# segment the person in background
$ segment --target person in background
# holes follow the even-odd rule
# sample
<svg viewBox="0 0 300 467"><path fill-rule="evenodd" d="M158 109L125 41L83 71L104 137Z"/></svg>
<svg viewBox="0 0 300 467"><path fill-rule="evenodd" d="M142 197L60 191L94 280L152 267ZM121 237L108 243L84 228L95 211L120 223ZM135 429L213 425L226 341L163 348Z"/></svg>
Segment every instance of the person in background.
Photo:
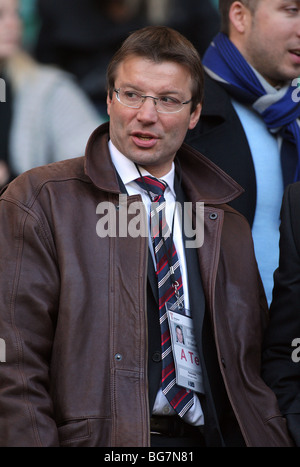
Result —
<svg viewBox="0 0 300 467"><path fill-rule="evenodd" d="M17 0L0 0L0 74L4 99L0 104L0 188L21 173L33 167L59 160L83 155L88 135L103 121L92 103L70 75L56 68L39 64L27 53L21 48L22 28L22 22L18 12L19 5Z"/></svg>
<svg viewBox="0 0 300 467"><path fill-rule="evenodd" d="M280 208L284 187L300 177L300 133L299 129L300 101L297 89L297 78L300 74L300 0L220 0L219 5L221 17L221 31L215 38L203 57L206 75L204 106L198 125L188 133L186 141L213 161L242 186L245 190L243 195L230 204L245 216L251 226L257 260L269 304L272 298L273 274L278 265L278 255Z"/></svg>
<svg viewBox="0 0 300 467"><path fill-rule="evenodd" d="M190 42L178 32L167 27L151 26L132 32L112 58L107 71L107 107L109 121L97 128L89 138L85 156L33 169L15 179L2 194L0 201L0 338L6 349L6 359L0 366L0 446L204 447L249 446L293 446L279 410L275 395L260 377L261 341L267 318L267 305L255 258L249 225L244 217L225 203L241 194L241 187L207 158L183 143L187 130L195 126L200 116L203 96L203 69L199 54ZM176 353L171 341L169 319L184 326L193 346Z"/></svg>
<svg viewBox="0 0 300 467"><path fill-rule="evenodd" d="M276 394L281 412L286 419L289 431L295 442L296 446L300 447L300 319L299 314L300 292L300 183L296 182L286 188L283 198L281 212L280 239L280 250L279 265L274 275L274 283L273 298L270 309L270 321L265 334L263 346L262 373L263 378Z"/></svg>

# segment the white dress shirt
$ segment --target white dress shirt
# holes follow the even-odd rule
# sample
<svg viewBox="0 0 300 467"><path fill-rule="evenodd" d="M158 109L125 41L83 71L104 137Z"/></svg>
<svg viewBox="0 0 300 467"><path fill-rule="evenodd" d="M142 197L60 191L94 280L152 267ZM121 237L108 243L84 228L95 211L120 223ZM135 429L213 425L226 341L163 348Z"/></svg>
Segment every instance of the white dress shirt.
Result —
<svg viewBox="0 0 300 467"><path fill-rule="evenodd" d="M174 210L176 203L176 195L174 189L174 182L175 168L173 164L170 172L161 178L168 184L164 194L166 202L166 219L171 231L173 217L174 215L174 230L173 237L179 260L182 278L185 308L188 315L189 305L189 298L188 289L186 261L182 236L180 217L177 209ZM148 212L150 212L151 201L148 195L134 180L141 177L134 163L121 153L118 150L109 140L109 149L113 163L126 189L129 196L137 194L140 194L143 202ZM204 421L203 413L199 399L195 396L193 405L184 416L183 419L187 422L194 425L202 425ZM174 415L175 412L160 389L156 398L153 411L153 415ZM156 263L152 247L152 243L149 231L149 245L153 260L154 268L156 268ZM139 167L140 172L143 176L152 175L143 168Z"/></svg>

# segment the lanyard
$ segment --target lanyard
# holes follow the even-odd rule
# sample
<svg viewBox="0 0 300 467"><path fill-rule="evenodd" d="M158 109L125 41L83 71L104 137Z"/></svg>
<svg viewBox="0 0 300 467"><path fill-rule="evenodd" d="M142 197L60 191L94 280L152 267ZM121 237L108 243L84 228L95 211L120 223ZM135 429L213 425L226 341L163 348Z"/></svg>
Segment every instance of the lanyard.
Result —
<svg viewBox="0 0 300 467"><path fill-rule="evenodd" d="M175 277L175 273L174 268L172 262L172 254L170 255L165 243L165 239L163 235L161 235L165 252L169 267L170 275L172 286L175 290L175 295L177 300L179 301L180 295L178 289L179 284ZM142 179L145 190L147 193L151 203L150 211L152 211L153 201L150 194L148 186L143 176L140 171L139 167L135 164L136 167L141 179ZM173 213L172 222L172 228L170 232L171 245L173 245L173 241L174 223L176 207L176 198L175 200L175 208ZM159 220L159 215L155 205L153 210L155 214L156 222L158 219L158 224L160 227ZM185 306L179 302L179 308L183 308ZM154 255L155 257L155 252Z"/></svg>

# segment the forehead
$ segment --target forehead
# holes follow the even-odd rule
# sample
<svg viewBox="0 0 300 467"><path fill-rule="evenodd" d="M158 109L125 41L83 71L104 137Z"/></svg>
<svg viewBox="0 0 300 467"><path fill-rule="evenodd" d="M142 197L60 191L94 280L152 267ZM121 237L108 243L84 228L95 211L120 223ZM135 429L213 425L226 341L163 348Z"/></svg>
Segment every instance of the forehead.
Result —
<svg viewBox="0 0 300 467"><path fill-rule="evenodd" d="M0 0L0 8L17 8L19 4L18 0Z"/></svg>
<svg viewBox="0 0 300 467"><path fill-rule="evenodd" d="M268 6L266 7L277 8L283 6L292 5L290 6L297 5L299 8L300 2L300 0L255 0L254 4L253 6L257 8L264 7Z"/></svg>
<svg viewBox="0 0 300 467"><path fill-rule="evenodd" d="M172 87L189 87L191 82L191 76L189 70L182 64L172 61L155 62L144 57L134 56L128 56L119 65L116 71L116 85L120 86L129 85L135 85L141 89L145 86L154 88L162 85L165 86L168 84Z"/></svg>

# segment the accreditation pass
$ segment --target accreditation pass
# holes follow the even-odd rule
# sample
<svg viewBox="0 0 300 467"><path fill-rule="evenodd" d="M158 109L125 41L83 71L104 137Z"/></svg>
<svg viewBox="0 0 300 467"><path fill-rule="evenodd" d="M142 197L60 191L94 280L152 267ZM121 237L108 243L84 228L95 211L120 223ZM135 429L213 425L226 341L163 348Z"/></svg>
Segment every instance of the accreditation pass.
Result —
<svg viewBox="0 0 300 467"><path fill-rule="evenodd" d="M174 359L176 374L176 382L178 385L197 392L204 393L203 379L199 355L196 344L192 319L188 316L172 310L167 303L166 306L171 337L172 348Z"/></svg>

